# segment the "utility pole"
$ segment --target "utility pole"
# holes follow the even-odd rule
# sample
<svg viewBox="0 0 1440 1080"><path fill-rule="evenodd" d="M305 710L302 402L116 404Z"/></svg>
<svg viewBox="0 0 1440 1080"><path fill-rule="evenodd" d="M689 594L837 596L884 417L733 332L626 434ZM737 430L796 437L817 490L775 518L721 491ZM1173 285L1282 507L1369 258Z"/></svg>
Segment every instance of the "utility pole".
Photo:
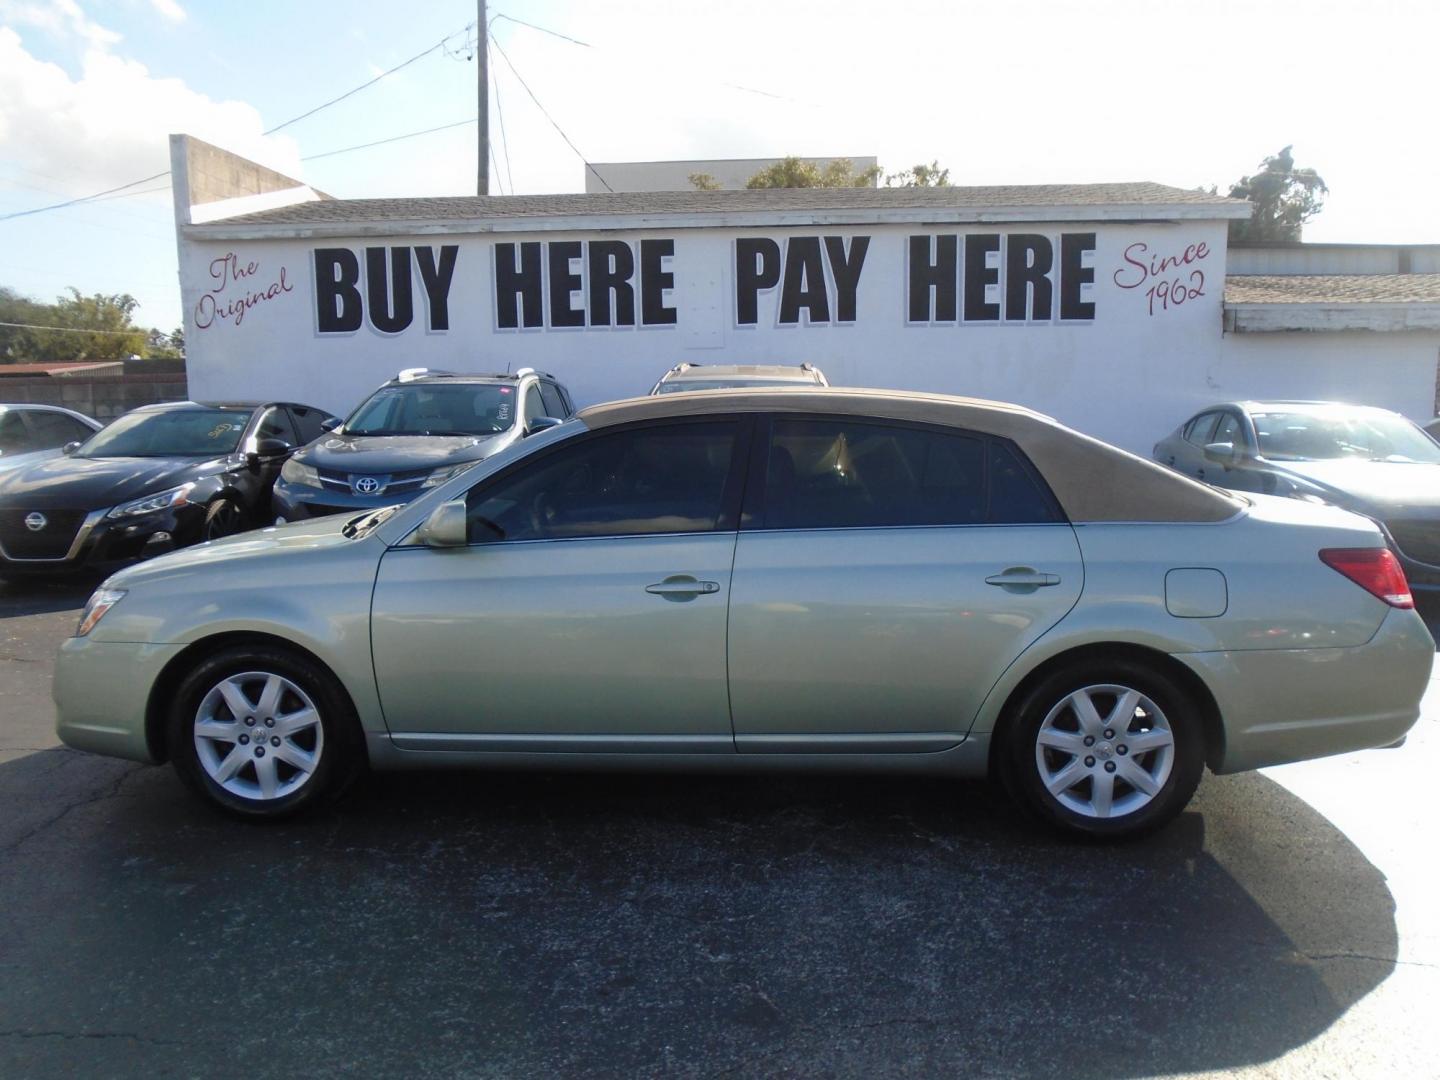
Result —
<svg viewBox="0 0 1440 1080"><path fill-rule="evenodd" d="M488 31L485 0L478 0L478 16L476 25L477 43L476 49L478 104L478 152L477 195L489 196L488 87Z"/></svg>

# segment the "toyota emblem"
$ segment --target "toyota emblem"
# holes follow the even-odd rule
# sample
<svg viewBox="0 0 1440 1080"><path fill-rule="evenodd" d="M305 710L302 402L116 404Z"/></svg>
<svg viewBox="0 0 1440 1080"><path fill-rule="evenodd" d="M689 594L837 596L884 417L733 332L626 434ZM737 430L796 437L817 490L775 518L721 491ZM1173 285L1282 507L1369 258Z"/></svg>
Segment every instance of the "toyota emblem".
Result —
<svg viewBox="0 0 1440 1080"><path fill-rule="evenodd" d="M49 520L41 513L37 512L33 512L25 517L24 524L29 531L38 532L46 528Z"/></svg>
<svg viewBox="0 0 1440 1080"><path fill-rule="evenodd" d="M357 478L353 481L353 487L356 492L360 494L372 494L379 490L381 485L378 480L373 477L366 476Z"/></svg>

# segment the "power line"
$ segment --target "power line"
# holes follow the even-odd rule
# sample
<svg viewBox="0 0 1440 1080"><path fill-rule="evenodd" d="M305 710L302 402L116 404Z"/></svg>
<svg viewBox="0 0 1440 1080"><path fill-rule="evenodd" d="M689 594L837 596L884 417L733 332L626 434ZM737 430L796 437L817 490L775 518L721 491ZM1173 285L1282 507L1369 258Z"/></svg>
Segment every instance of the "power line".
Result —
<svg viewBox="0 0 1440 1080"><path fill-rule="evenodd" d="M330 100L263 132L262 135L270 135L311 116L367 88L436 51L444 48L449 40L461 33L468 33L475 26L471 22L460 30L447 35L435 44L390 69Z"/></svg>
<svg viewBox="0 0 1440 1080"><path fill-rule="evenodd" d="M497 77L494 81L496 105L500 130L502 151L505 159L507 179L511 195L514 194L513 176L511 172L511 161L508 149L499 83ZM498 178L498 165L497 167L497 180Z"/></svg>
<svg viewBox="0 0 1440 1080"><path fill-rule="evenodd" d="M90 195L76 198L42 207L0 215L0 221L4 221L59 209L96 200L170 175L170 169L163 172Z"/></svg>
<svg viewBox="0 0 1440 1080"><path fill-rule="evenodd" d="M144 334L148 333L147 329L138 327L127 330L116 330L88 329L8 322L0 322L0 327L75 333L121 335Z"/></svg>
<svg viewBox="0 0 1440 1080"><path fill-rule="evenodd" d="M402 134L374 141L333 150L303 157L301 161L310 161L395 142L458 127L478 123L476 118L468 119Z"/></svg>
<svg viewBox="0 0 1440 1080"><path fill-rule="evenodd" d="M542 33L552 36L573 44L587 48L594 48L594 46L564 34L514 17L504 13L496 13L489 21L489 25L493 26L495 22L503 19Z"/></svg>
<svg viewBox="0 0 1440 1080"><path fill-rule="evenodd" d="M609 191L613 193L614 189L594 168L560 126L544 107L525 81L498 42L491 40L494 46L531 99L565 142L587 168L605 187Z"/></svg>
<svg viewBox="0 0 1440 1080"><path fill-rule="evenodd" d="M270 135L309 117L369 87L445 46L450 39L461 33L468 33L476 24L470 23L460 30L447 35L433 45L390 69L330 100L263 132L262 135ZM170 169L111 189L49 205L0 215L0 222L56 210L83 203L95 201L152 181L170 176Z"/></svg>

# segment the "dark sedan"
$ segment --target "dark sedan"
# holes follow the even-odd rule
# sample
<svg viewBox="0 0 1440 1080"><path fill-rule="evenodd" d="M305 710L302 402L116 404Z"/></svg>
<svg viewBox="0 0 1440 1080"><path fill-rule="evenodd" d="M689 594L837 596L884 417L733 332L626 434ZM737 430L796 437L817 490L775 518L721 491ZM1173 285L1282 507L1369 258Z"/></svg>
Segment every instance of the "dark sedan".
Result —
<svg viewBox="0 0 1440 1080"><path fill-rule="evenodd" d="M1153 447L1156 460L1203 481L1234 490L1279 495L1335 505L1371 518L1383 528L1414 590L1440 590L1440 444L1403 416L1383 409L1328 402L1247 401L1216 405L1195 415Z"/></svg>
<svg viewBox="0 0 1440 1080"><path fill-rule="evenodd" d="M142 407L124 415L82 443L68 444L65 455L0 472L0 577L91 568L105 569L267 522L271 489L281 467L298 445L317 435L328 414L313 407L290 403L207 403L183 402Z"/></svg>

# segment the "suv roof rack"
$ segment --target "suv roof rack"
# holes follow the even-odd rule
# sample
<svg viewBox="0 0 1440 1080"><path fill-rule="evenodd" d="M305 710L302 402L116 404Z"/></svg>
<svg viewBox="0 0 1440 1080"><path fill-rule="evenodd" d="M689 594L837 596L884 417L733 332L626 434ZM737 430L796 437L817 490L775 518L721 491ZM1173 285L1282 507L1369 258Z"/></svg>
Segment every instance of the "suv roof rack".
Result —
<svg viewBox="0 0 1440 1080"><path fill-rule="evenodd" d="M448 376L454 376L458 373L452 371L420 367L401 369L392 381L403 382L409 382L421 377Z"/></svg>

